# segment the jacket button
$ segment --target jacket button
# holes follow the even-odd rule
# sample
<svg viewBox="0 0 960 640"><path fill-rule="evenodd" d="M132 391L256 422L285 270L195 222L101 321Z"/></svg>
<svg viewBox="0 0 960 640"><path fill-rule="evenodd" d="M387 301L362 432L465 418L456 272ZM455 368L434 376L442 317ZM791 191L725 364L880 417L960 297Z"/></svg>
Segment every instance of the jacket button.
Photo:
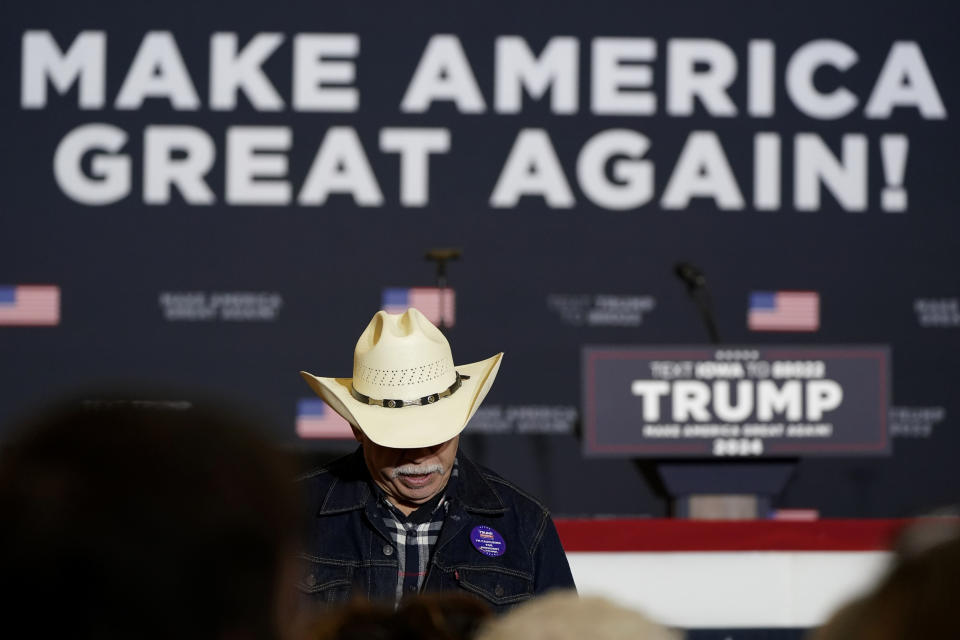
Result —
<svg viewBox="0 0 960 640"><path fill-rule="evenodd" d="M392 546L390 545L384 545L382 551L385 556L390 556L393 554L394 550Z"/></svg>
<svg viewBox="0 0 960 640"><path fill-rule="evenodd" d="M497 597L502 597L504 594L504 590L502 586L498 584L498 585L495 586L494 593Z"/></svg>

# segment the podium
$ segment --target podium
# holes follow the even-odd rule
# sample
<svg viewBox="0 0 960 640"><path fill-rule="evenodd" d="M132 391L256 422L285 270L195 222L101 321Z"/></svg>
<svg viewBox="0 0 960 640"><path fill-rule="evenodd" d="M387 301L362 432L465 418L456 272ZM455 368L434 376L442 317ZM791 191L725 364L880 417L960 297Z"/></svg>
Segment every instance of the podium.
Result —
<svg viewBox="0 0 960 640"><path fill-rule="evenodd" d="M723 461L712 464L705 462L662 462L657 465L659 474L671 499L671 512L674 517L713 520L739 520L765 518L771 511L774 498L780 494L791 476L796 465L796 461L772 462L731 462Z"/></svg>
<svg viewBox="0 0 960 640"><path fill-rule="evenodd" d="M809 346L740 346L586 346L582 352L582 402L583 454L590 457L625 457L655 462L655 468L671 500L673 514L678 517L750 519L766 517L776 496L782 491L800 456L884 456L892 452L887 418L891 381L889 347L879 345Z"/></svg>

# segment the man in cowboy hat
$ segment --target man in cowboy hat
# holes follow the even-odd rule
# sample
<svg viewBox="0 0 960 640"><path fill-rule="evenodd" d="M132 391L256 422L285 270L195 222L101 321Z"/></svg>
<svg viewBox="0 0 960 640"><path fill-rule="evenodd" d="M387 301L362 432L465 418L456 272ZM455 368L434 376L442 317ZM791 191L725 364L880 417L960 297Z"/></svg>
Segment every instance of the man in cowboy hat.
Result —
<svg viewBox="0 0 960 640"><path fill-rule="evenodd" d="M481 597L498 611L553 588L575 588L571 572L549 512L542 504L495 473L474 464L458 448L459 435L486 396L499 369L502 353L473 364L455 366L448 341L418 310L411 308L401 315L378 312L356 343L353 378L324 378L300 372L314 391L351 424L360 446L356 452L305 476L302 482L307 498L307 521L300 588L312 602L338 602L357 595L398 603L406 595L425 591L464 590Z"/></svg>

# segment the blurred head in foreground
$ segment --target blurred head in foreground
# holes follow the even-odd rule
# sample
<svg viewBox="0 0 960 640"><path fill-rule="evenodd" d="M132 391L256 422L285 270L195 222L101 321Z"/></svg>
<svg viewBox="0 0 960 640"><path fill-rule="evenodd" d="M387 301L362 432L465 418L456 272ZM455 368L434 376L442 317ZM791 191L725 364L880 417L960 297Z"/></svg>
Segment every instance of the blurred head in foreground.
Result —
<svg viewBox="0 0 960 640"><path fill-rule="evenodd" d="M358 599L340 607L327 610L323 616L319 617L311 632L307 636L307 640L468 640L474 637L481 624L493 615L492 609L478 599L464 594L445 592L420 594L403 600L396 610L388 604Z"/></svg>
<svg viewBox="0 0 960 640"><path fill-rule="evenodd" d="M61 406L28 423L0 452L0 592L4 595L4 627L29 629L34 637L115 638L277 638L287 599L281 591L291 548L297 505L286 459L271 449L238 418L198 408L177 410L117 400L93 405L77 403Z"/></svg>
<svg viewBox="0 0 960 640"><path fill-rule="evenodd" d="M573 592L556 591L525 603L503 616L490 622L477 636L477 640L581 640L587 638L594 640L680 640L681 635L652 621L637 611L622 607L600 597L579 597Z"/></svg>
<svg viewBox="0 0 960 640"><path fill-rule="evenodd" d="M937 539L930 536L931 532L945 531L948 527L931 524L923 527L923 539L933 541L918 548L914 545L921 536L915 528L907 532L906 545L902 538L897 547L898 555L890 572L870 593L843 606L819 629L812 634L813 640L902 640L926 638L960 638L960 615L957 605L960 600L960 537Z"/></svg>

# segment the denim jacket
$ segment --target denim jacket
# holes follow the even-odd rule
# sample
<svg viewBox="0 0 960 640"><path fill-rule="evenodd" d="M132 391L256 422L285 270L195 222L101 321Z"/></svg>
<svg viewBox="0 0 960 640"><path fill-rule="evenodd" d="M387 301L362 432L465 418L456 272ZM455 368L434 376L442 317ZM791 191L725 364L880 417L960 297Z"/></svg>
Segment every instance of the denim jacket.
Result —
<svg viewBox="0 0 960 640"><path fill-rule="evenodd" d="M498 612L553 588L575 588L568 562L548 510L539 502L498 475L471 462L462 452L458 452L459 474L444 525L434 547L422 591L461 590L473 593L489 603ZM341 602L358 595L374 600L394 601L398 570L397 551L384 523L363 457L359 450L301 478L307 505L304 544L298 587L310 605ZM504 545L502 555L491 557L480 552L471 541L471 532L479 525L485 525L501 535Z"/></svg>

